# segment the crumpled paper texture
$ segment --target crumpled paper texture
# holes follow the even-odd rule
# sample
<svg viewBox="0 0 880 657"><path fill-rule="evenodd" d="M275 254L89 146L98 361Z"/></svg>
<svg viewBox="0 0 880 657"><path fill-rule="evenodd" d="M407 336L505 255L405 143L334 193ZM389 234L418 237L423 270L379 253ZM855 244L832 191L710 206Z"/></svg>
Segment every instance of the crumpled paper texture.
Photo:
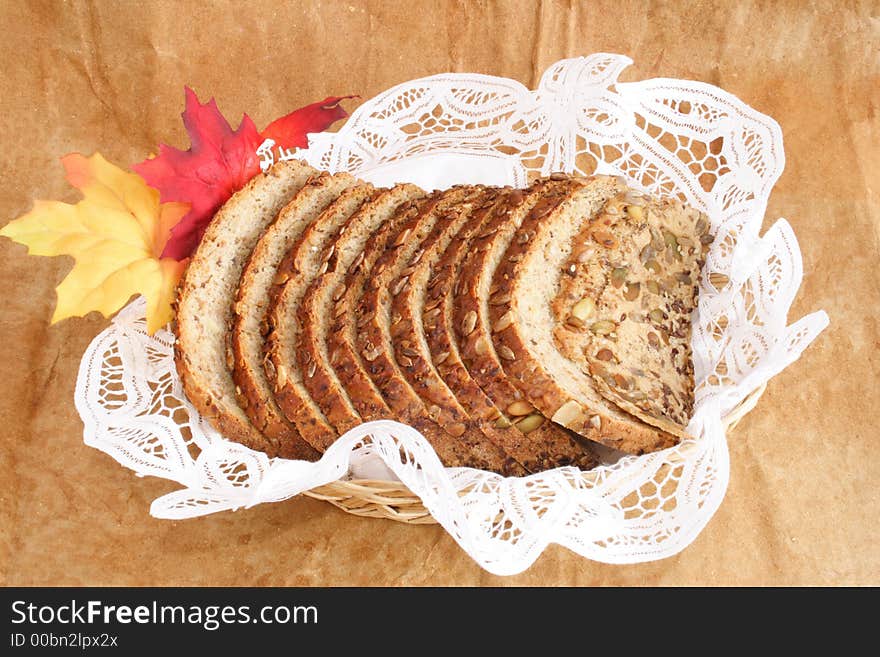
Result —
<svg viewBox="0 0 880 657"><path fill-rule="evenodd" d="M623 568L591 563L560 548L550 548L528 572L502 580L482 572L439 527L417 527L352 517L316 500L301 499L182 523L148 518L149 501L174 488L168 481L135 478L105 455L82 445L82 428L72 403L77 364L87 344L106 324L100 317L70 320L49 329L55 287L72 264L68 259L25 258L23 247L0 241L0 276L4 297L0 322L0 372L8 388L0 400L0 479L0 584L377 584L877 584L880 579L876 509L879 326L873 311L880 299L880 212L868 184L878 176L877 62L866 45L879 39L867 7L818 14L795 3L668 6L616 3L390 3L327 2L298 5L252 5L157 2L120 11L115 3L10 3L0 8L6 24L17 26L0 45L5 64L0 92L0 130L7 153L0 166L2 223L28 210L34 197L72 200L56 158L67 152L100 150L113 161L133 164L163 141L183 145L182 88L185 83L217 101L232 120L246 110L259 123L327 94L357 92L366 98L400 81L447 70L476 71L515 78L532 88L546 65L565 57L601 51L624 52L637 61L623 79L664 76L702 80L720 86L781 123L788 164L771 198L767 216L788 218L801 244L805 276L790 317L824 307L832 324L796 364L773 380L759 405L729 437L732 472L727 497L709 526L686 551L665 561Z"/></svg>

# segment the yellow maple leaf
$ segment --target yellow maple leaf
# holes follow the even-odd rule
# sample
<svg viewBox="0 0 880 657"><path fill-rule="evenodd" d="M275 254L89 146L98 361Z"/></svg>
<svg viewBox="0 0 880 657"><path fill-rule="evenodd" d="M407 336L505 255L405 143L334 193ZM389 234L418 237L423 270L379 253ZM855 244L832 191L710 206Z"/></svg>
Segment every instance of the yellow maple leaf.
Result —
<svg viewBox="0 0 880 657"><path fill-rule="evenodd" d="M121 170L96 153L88 158L76 153L61 158L70 184L82 192L84 198L75 204L52 201L36 201L31 211L0 229L0 234L27 246L29 254L46 256L69 255L75 259L75 266L56 289L57 303L51 323L97 310L107 318L125 305L133 295L142 294L147 300L147 327L150 335L171 320L173 312L171 306L176 286L186 263L160 257L171 229L190 208L186 203L159 203L159 192L149 187L138 175Z"/></svg>

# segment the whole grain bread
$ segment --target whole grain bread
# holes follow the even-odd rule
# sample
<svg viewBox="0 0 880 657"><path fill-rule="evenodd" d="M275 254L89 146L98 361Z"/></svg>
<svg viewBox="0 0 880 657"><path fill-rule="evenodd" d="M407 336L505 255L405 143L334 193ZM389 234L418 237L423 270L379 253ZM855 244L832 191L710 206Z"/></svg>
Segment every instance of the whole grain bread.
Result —
<svg viewBox="0 0 880 657"><path fill-rule="evenodd" d="M393 288L395 280L409 267L411 261L418 261L423 241L434 231L441 231L449 221L445 212L475 194L474 188L459 187L431 195L420 201L417 214L402 225L398 234L377 260L356 311L359 329L357 337L361 355L366 362L367 371L397 417L419 429L432 445L443 463L449 466L467 466L499 472L515 469L518 465L485 436L463 422L448 422L439 406L424 398L410 385L395 357L392 310L392 295L400 290ZM405 284L405 278L399 278L397 285Z"/></svg>
<svg viewBox="0 0 880 657"><path fill-rule="evenodd" d="M327 205L358 182L353 176L344 173L333 175L323 172L313 176L281 211L256 244L244 269L233 308L234 313L231 340L233 355L233 378L237 386L238 400L253 424L268 437L282 443L303 441L300 431L285 417L275 401L270 383L263 369L263 351L265 338L271 330L267 315L271 289L281 275L293 279L290 288L301 287L304 280L314 275L317 266L307 252L287 263L291 267L279 272L279 264L295 244L312 244L324 234L315 228L314 221ZM286 299L296 296L291 290L285 290ZM307 251L308 247L298 249Z"/></svg>
<svg viewBox="0 0 880 657"><path fill-rule="evenodd" d="M372 185L354 185L355 179L337 174L327 182L327 194L320 199L320 203L309 205L311 213L318 214L308 228L295 239L286 253L276 273L266 315L268 334L263 346L262 361L265 375L280 409L308 443L320 451L339 434L305 385L310 369L301 367L296 348L302 329L297 314L309 286L325 269L323 254L328 244L332 244L339 226L373 193Z"/></svg>
<svg viewBox="0 0 880 657"><path fill-rule="evenodd" d="M341 433L363 421L393 417L384 400L365 371L354 346L356 328L353 308L349 304L356 300L358 291L363 288L369 241L385 226L393 226L398 208L424 193L415 185L399 185L387 190L382 190L369 200L343 224L333 244L325 250L322 259L327 268L309 286L298 312L298 322L302 329L297 349L301 365L307 370L306 385L327 416L333 418L337 430ZM326 448L333 440L329 435L322 448Z"/></svg>
<svg viewBox="0 0 880 657"><path fill-rule="evenodd" d="M494 438L503 449L529 472L537 472L570 464L587 471L598 464L598 458L591 444L582 442L561 426L545 421L530 404L524 403L518 390L503 377L494 377L502 370L487 332L471 361L477 381L464 365L453 326L454 314L455 288L463 262L469 252L479 249L478 243L492 234L481 233L481 228L490 221L493 211L503 214L509 207L509 196L514 192L508 188L490 192L473 211L468 221L462 225L434 263L422 310L423 328L436 370L448 386L464 404L471 417L479 419L483 428L490 426ZM480 387L478 380L486 386L486 392ZM503 405L499 408L491 395Z"/></svg>
<svg viewBox="0 0 880 657"><path fill-rule="evenodd" d="M317 404L309 396L302 384L302 374L295 359L283 349L273 369L275 376L269 380L267 368L263 371L272 387L275 400L284 415L295 427L305 441L314 447L317 441L315 435L333 431ZM302 229L313 222L343 191L357 183L350 175L334 176L325 174L316 178L304 187L292 200L282 215L283 227L293 232L294 246L302 234ZM277 336L296 332L298 328L295 318L295 308L301 298L301 281L308 277L310 272L306 271L304 276L291 277L286 284L266 294L270 304L265 313L267 341L278 343ZM275 271L272 280L279 274ZM287 342L281 342L282 348Z"/></svg>
<svg viewBox="0 0 880 657"><path fill-rule="evenodd" d="M232 353L227 350L227 337L233 314L233 305L242 271L253 248L267 226L316 171L298 160L278 163L265 173L256 176L222 206L209 225L187 268L179 286L175 330L175 361L186 395L202 416L227 438L274 456L313 459L318 455L299 440L280 441L267 436L254 426L238 402L235 384L230 371Z"/></svg>
<svg viewBox="0 0 880 657"><path fill-rule="evenodd" d="M683 437L693 408L693 366L690 349L690 325L706 250L713 239L705 216L677 202L651 200L608 177L576 178L557 174L523 190L463 186L427 195L413 184L380 191L348 175L320 173L300 162L283 162L254 179L219 210L187 268L178 291L175 360L187 396L224 436L274 456L313 460L341 434L364 421L392 417L422 431L444 463L517 475L567 464L586 469L597 463L596 442L635 455L669 446Z"/></svg>
<svg viewBox="0 0 880 657"><path fill-rule="evenodd" d="M556 322L551 311L551 304L559 292L560 278L571 273L564 270L577 242L577 237L599 214L607 200L622 191L622 183L611 177L597 177L542 193L525 216L519 228L502 253L499 248L493 279L494 294L489 301L489 319L492 324L492 337L504 370L527 400L547 416L587 438L625 452L637 454L670 446L678 441L678 437L647 424L628 413L599 393L591 374L559 351L553 334ZM608 237L606 232L597 230L593 238L603 243Z"/></svg>
<svg viewBox="0 0 880 657"><path fill-rule="evenodd" d="M404 268L390 284L391 300L391 333L395 359L401 371L413 389L429 407L432 417L447 430L459 431L462 426L466 435L481 434L507 458L503 470L504 474L524 474L526 470L504 447L507 432L519 432L515 429L496 426L498 416L490 418L471 412L472 407L479 411L479 401L466 389L450 389L434 366L422 318L426 300L438 283L433 276L435 266L456 234L472 220L472 212L489 199L494 199L496 190L479 190L440 213L436 224L421 243Z"/></svg>
<svg viewBox="0 0 880 657"><path fill-rule="evenodd" d="M598 391L608 400L647 423L682 437L693 410L694 395L693 366L690 347L691 315L695 308L700 274L707 248L712 241L707 217L675 200L657 201L630 190L610 200L597 217L590 221L575 239L576 248L565 261L559 289L551 304L556 346L564 356L589 372Z"/></svg>

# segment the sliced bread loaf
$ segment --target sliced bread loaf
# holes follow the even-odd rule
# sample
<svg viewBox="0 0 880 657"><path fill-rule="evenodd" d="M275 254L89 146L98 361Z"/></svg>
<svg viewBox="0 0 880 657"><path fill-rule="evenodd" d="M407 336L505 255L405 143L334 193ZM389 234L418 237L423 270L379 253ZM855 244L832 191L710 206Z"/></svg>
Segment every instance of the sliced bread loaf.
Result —
<svg viewBox="0 0 880 657"><path fill-rule="evenodd" d="M693 368L690 345L691 314L695 308L700 274L705 252L712 240L707 217L677 201L660 202L629 191L609 201L598 217L590 221L575 239L577 247L564 263L558 291L551 304L556 345L563 355L590 373L600 394L643 421L682 437L693 410Z"/></svg>
<svg viewBox="0 0 880 657"><path fill-rule="evenodd" d="M303 446L304 442L295 426L285 418L275 401L270 383L263 370L263 355L264 339L269 330L266 314L270 298L270 289L279 276L294 277L291 287L299 286L304 279L314 275L316 267L306 254L279 274L279 263L295 243L311 243L320 237L320 231L312 230L315 219L328 204L358 181L346 173L333 175L323 172L312 177L306 184L281 211L256 244L244 269L233 308L234 313L231 340L233 355L233 379L237 385L238 401L254 425L267 436L284 444L290 442Z"/></svg>
<svg viewBox="0 0 880 657"><path fill-rule="evenodd" d="M302 328L296 352L306 373L305 385L328 417L332 418L337 432L342 433L363 421L393 417L382 397L364 370L354 346L355 321L353 309L349 305L357 289L362 289L368 241L385 224L393 225L397 210L411 199L421 196L423 192L415 185L398 185L391 189L381 191L369 200L342 225L334 241L325 251L322 258L322 273L309 285L298 311L298 323ZM333 439L329 437L320 447L325 449Z"/></svg>
<svg viewBox="0 0 880 657"><path fill-rule="evenodd" d="M432 445L442 462L449 466L469 466L503 473L511 465L511 460L480 432L471 430L465 423L455 423L443 426L440 408L422 398L410 385L395 359L391 312L392 284L409 265L411 260L418 261L417 252L428 235L444 223L443 212L473 195L473 188L459 187L443 192L437 192L419 202L418 213L402 225L399 233L377 260L363 294L357 305L358 331L358 345L368 373L397 417L419 429Z"/></svg>
<svg viewBox="0 0 880 657"><path fill-rule="evenodd" d="M577 237L596 219L607 200L622 191L622 185L614 178L596 177L567 188L557 188L543 193L524 218L518 231L503 253L498 253L493 279L496 290L489 304L489 317L492 324L492 338L506 373L527 399L546 416L588 438L622 451L636 454L668 447L678 441L675 436L651 426L625 412L600 394L590 373L560 352L553 337L556 323L550 307L560 290L560 279L572 273L564 269L577 244ZM591 238L603 246L616 239L603 230L596 230ZM591 325L598 332L605 325Z"/></svg>
<svg viewBox="0 0 880 657"><path fill-rule="evenodd" d="M482 339L478 353L472 353L475 379L464 365L454 330L454 288L463 262L469 252L478 248L476 242L489 237L492 233L485 234L480 231L495 209L504 216L512 189L492 191L473 212L469 220L460 228L434 264L423 307L423 328L435 367L450 389L462 400L467 400L466 408L472 418L477 418L506 452L532 473L560 466L573 465L585 470L594 467L599 461L591 446L580 441L559 425L544 420L531 405L522 401L519 391L503 377L494 378L493 373L502 371L487 331ZM504 406L499 407L479 385L478 380L486 386L486 390Z"/></svg>
<svg viewBox="0 0 880 657"><path fill-rule="evenodd" d="M233 304L243 268L259 237L280 211L316 171L304 163L290 161L277 164L264 174L258 175L229 199L213 218L189 264L179 287L177 302L175 360L185 393L200 413L227 438L272 455L315 459L316 453L295 442L282 443L267 437L253 425L237 400L236 388L230 372L231 354L227 349L227 338L233 312Z"/></svg>

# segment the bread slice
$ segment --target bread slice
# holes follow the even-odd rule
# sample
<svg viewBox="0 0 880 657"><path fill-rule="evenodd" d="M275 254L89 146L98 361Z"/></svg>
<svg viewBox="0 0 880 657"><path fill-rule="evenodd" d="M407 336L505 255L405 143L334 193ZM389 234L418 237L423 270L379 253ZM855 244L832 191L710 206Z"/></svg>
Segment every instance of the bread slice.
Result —
<svg viewBox="0 0 880 657"><path fill-rule="evenodd" d="M382 397L364 370L353 345L356 328L353 310L348 305L362 281L367 244L372 235L386 223L393 225L393 217L400 206L424 193L417 187L408 184L381 191L367 202L344 223L333 243L322 256L327 268L308 288L298 311L298 324L302 327L297 350L301 365L306 373L305 384L328 418L332 418L337 432L342 433L363 421L393 417ZM330 444L325 442L318 447L324 449Z"/></svg>
<svg viewBox="0 0 880 657"><path fill-rule="evenodd" d="M252 324L256 324L257 336L267 335L269 340L274 340L277 333L286 336L298 328L295 317L296 306L301 298L303 281L314 275L319 265L308 257L295 264L303 266L302 276L290 276L286 270L284 275L264 262L268 254L280 261L290 249L302 243L303 233L340 194L357 183L357 179L347 174L332 175L323 172L310 181L286 206L258 244L255 261L252 256L253 272L261 274L257 284L262 286L265 313L261 312L243 302L238 303L242 317L249 317ZM253 399L273 395L279 409L309 445L315 445L315 432L334 433L317 404L309 397L302 385L302 374L289 352L285 352L273 372L275 376L271 380L263 366L263 353L264 341L245 335L249 349L248 373L256 377L256 369L264 376L265 388L251 391ZM287 283L269 292L269 288L281 276L287 277ZM255 286L247 285L243 290L251 295L249 301L254 302ZM266 322L261 331L258 320L254 321L258 313Z"/></svg>
<svg viewBox="0 0 880 657"><path fill-rule="evenodd" d="M463 422L445 424L440 408L422 397L408 382L395 358L394 351L394 330L391 309L392 294L399 290L391 288L396 278L408 268L410 261L418 261L422 243L434 231L441 231L448 221L444 215L445 211L473 195L474 188L461 187L433 194L419 202L418 214L404 223L396 237L378 259L357 308L358 328L358 346L369 374L398 418L418 428L432 445L441 461L448 466L467 466L504 473L516 464L480 432L472 430Z"/></svg>
<svg viewBox="0 0 880 657"><path fill-rule="evenodd" d="M254 426L237 401L236 387L229 369L232 364L231 353L227 351L227 337L233 313L233 304L244 266L263 231L316 171L303 162L279 162L264 174L257 175L244 188L233 195L215 215L191 260L179 286L176 321L175 361L185 393L196 408L225 437L273 456L313 459L317 454L294 441L282 442L266 436Z"/></svg>
<svg viewBox="0 0 880 657"><path fill-rule="evenodd" d="M569 464L587 470L599 463L591 444L580 441L561 426L546 421L528 404L522 402L520 392L502 377L496 381L492 373L502 371L487 331L483 335L479 353L472 354L475 374L486 387L486 393L464 366L453 327L454 287L465 257L476 245L480 237L489 238L479 230L496 209L501 212L507 208L510 189L489 192L432 264L430 280L422 307L423 328L436 370L451 390L462 400L471 417L476 419L506 453L519 462L528 472L537 472ZM487 392L505 406L499 408ZM409 280L418 278L415 272ZM517 427L512 425L512 421L518 421Z"/></svg>
<svg viewBox="0 0 880 657"><path fill-rule="evenodd" d="M338 415L332 408L328 410L322 402L327 389L315 388L315 362L313 358L304 359L300 346L318 326L329 321L325 313L321 313L310 322L304 323L298 317L310 303L309 291L314 281L321 278L326 271L340 233L353 215L379 192L370 184L362 184L345 190L321 215L287 254L279 268L278 279L272 299L274 305L282 291L286 292L285 297L288 306L276 320L280 328L275 334L275 339L281 341L277 346L278 362L298 360L303 384L311 399L316 402L338 434L344 433L349 427L341 427ZM276 378L275 365L267 354L264 358L264 364L274 382ZM289 335L291 330L297 332L298 338ZM292 407L289 412L294 415L297 409ZM289 309L295 305L292 316Z"/></svg>
<svg viewBox="0 0 880 657"><path fill-rule="evenodd" d="M440 280L434 278L435 266L457 233L472 221L472 212L483 203L493 204L497 190L479 192L441 212L434 227L422 242L405 267L389 286L391 297L391 333L395 359L402 373L412 388L432 410L432 417L448 431L463 427L468 434L482 434L504 454L507 460L502 472L511 475L525 474L526 470L504 447L507 432L522 435L516 428L498 426L497 421L502 416L499 412L479 414L481 399L475 398L473 390L448 387L434 365L422 318L427 299L435 299L434 312L439 315L441 298L435 296Z"/></svg>
<svg viewBox="0 0 880 657"><path fill-rule="evenodd" d="M559 352L552 334L556 324L550 306L559 292L561 277L572 274L565 267L576 246L578 237L596 217L607 200L621 191L621 184L614 178L598 177L567 188L560 187L544 192L524 218L520 227L504 251L495 251L493 283L496 291L489 301L489 318L492 323L492 337L504 370L528 400L546 416L588 438L622 451L637 454L671 446L679 440L676 436L648 425L622 410L599 393L589 372ZM614 239L604 230L596 230L592 238L603 245Z"/></svg>
<svg viewBox="0 0 880 657"><path fill-rule="evenodd" d="M558 291L550 306L555 325L553 335L558 351L590 374L598 391L608 400L647 423L682 437L693 410L693 366L690 347L691 315L696 306L698 283L708 246L712 241L707 217L675 200L660 202L628 190L608 202L599 216L589 222L575 239L577 247L564 263Z"/></svg>
<svg viewBox="0 0 880 657"><path fill-rule="evenodd" d="M356 191L364 187L351 175L321 173L310 181L283 210L258 243L243 276L236 306L239 317L233 328L232 342L236 357L234 376L242 392L248 399L247 409L252 416L261 410L264 416L271 412L272 423L268 428L283 426L290 432L302 435L292 413L285 414L275 395L276 380L274 368L265 368L264 353L266 342L274 337L276 323L284 329L290 325L287 316L270 316L270 310L277 307L277 299L283 296L285 308L294 306L301 297L302 290L316 274L319 266L318 255L310 249L330 236L326 227L328 209L336 206L339 198L359 197ZM286 365L285 374L289 379L285 394L297 400L296 408L304 414L315 408L314 402L297 396L300 390L294 382L300 373ZM313 430L318 421L307 424ZM366 186L368 194L373 187Z"/></svg>
<svg viewBox="0 0 880 657"><path fill-rule="evenodd" d="M269 437L282 443L291 442L308 447L293 424L285 418L275 401L270 383L263 370L263 353L264 339L270 328L265 316L269 305L270 289L279 274L279 264L291 247L305 234L314 235L313 221L324 206L358 181L348 174L331 175L323 172L312 177L287 205L281 211L256 244L244 269L233 308L233 325L231 335L233 358L233 379L237 385L238 401L254 425ZM295 282L314 274L315 266L306 260L295 264L301 266L302 277ZM286 269L283 275L290 277L291 271Z"/></svg>

